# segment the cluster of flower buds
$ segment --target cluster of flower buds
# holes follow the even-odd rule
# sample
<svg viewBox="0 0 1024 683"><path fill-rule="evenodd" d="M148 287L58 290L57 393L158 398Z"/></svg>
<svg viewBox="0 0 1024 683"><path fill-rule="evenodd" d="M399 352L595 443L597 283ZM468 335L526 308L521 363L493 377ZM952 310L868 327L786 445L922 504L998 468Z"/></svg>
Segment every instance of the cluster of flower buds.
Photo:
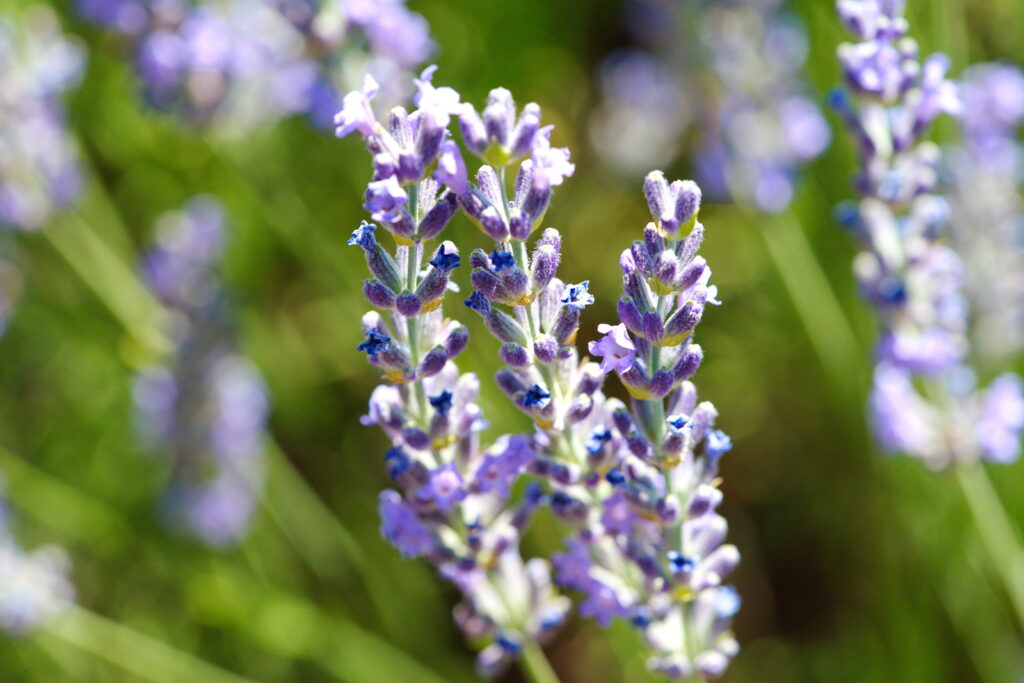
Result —
<svg viewBox="0 0 1024 683"><path fill-rule="evenodd" d="M1024 151L1016 135L1024 120L1024 72L1012 65L988 63L972 66L964 74L962 85L963 107L962 124L963 144L949 151L949 166L952 183L952 239L967 268L966 289L971 309L971 341L981 364L996 366L1010 362L1024 349L1024 214L1022 209L1020 168L1024 168Z"/></svg>
<svg viewBox="0 0 1024 683"><path fill-rule="evenodd" d="M725 2L666 3L659 0L644 0L629 3L629 24L635 27L642 49L612 54L602 67L603 102L594 121L594 140L601 155L633 173L649 168L651 163L667 164L675 159L686 137L694 137L698 147L693 151L700 183L709 197L729 199L771 214L786 209L794 198L797 171L822 153L830 141L829 128L799 75L807 55L808 39L798 22L781 9L781 0ZM699 120L699 130L691 130Z"/></svg>
<svg viewBox="0 0 1024 683"><path fill-rule="evenodd" d="M364 340L357 346L382 373L385 383L374 391L364 424L381 426L393 443L384 460L396 488L380 495L381 532L406 556L426 558L460 588L465 600L454 610L457 621L470 640L486 643L477 660L482 675L495 675L529 643L543 642L563 623L570 602L552 589L549 564L538 558L525 563L519 553L519 538L533 511L547 499L538 485L529 486L520 501L510 501L513 486L537 458L532 444L526 437L503 435L491 447L481 446L480 433L486 426L476 399L480 386L475 374L460 374L454 361L470 340L466 328L444 317L443 305L453 270L461 264L460 253L450 240L432 246L456 212L483 194L471 184L459 146L450 137L451 116L459 116L464 128L475 114L453 89L431 84L436 67L429 67L415 83L419 92L415 112L397 106L388 113L388 127L377 122L371 103L378 91L374 79L366 77L362 89L347 94L335 119L339 137L359 131L373 157L373 176L366 191L364 208L387 230L397 245L393 255L377 240L376 225L363 222L347 242L362 249L373 278L364 281L364 294L379 311L368 312L363 319ZM494 112L484 115L497 136ZM490 148L468 145L474 151Z"/></svg>
<svg viewBox="0 0 1024 683"><path fill-rule="evenodd" d="M710 402L698 403L695 386L689 381L703 358L699 346L688 343L707 303L717 303L707 264L697 255L704 229L697 219L701 194L697 185L689 181L668 183L659 171L648 175L644 188L654 220L620 259L625 292L619 303L620 324L599 326L606 336L590 344L590 353L600 357L603 372L616 371L633 399L631 409L612 399L602 403L605 426L598 425L584 444L588 460L599 453L604 472L600 480L553 495L552 506L575 514L561 514L576 523L576 532L568 542L569 551L554 557L559 583L585 594L580 612L607 626L614 617L627 619L644 634L651 656L648 664L655 671L674 678L715 677L722 673L739 648L728 627L740 604L736 591L721 582L740 560L736 547L723 544L728 525L716 511L723 497L718 487L718 461L731 447L730 438L713 426L718 413Z"/></svg>
<svg viewBox="0 0 1024 683"><path fill-rule="evenodd" d="M230 0L223 2L192 0L76 0L81 16L123 37L135 53L135 64L146 100L157 109L172 112L188 123L205 125L229 120L232 129L244 129L298 113L307 113L317 126L327 128L351 73L372 72L385 83L404 83L406 72L426 60L433 48L424 18L408 10L402 1L383 3L367 1L340 3L327 0Z"/></svg>
<svg viewBox="0 0 1024 683"><path fill-rule="evenodd" d="M71 562L63 549L55 546L45 546L28 553L20 547L9 526L9 513L6 501L0 498L0 628L9 635L24 635L42 626L67 610L75 598L75 589L70 580Z"/></svg>
<svg viewBox="0 0 1024 683"><path fill-rule="evenodd" d="M946 78L950 60L943 54L932 55L920 63L917 44L910 38L901 0L840 0L836 5L842 22L859 42L839 46L838 56L852 96L838 89L831 99L857 144L862 166L856 183L863 197L858 204L839 207L839 220L853 231L865 249L855 259L854 269L865 298L874 306L883 324L872 401L872 417L877 437L884 448L906 452L937 468L984 458L1005 463L1020 454L1016 436L1024 426L1024 402L1019 378L1009 374L997 380L988 390L975 395L973 373L963 364L967 353L967 304L961 292L965 275L959 254L940 240L951 213L947 200L933 193L939 177L940 148L923 139L931 123L942 113L961 114L962 106L958 87ZM977 433L979 410L985 414L985 427L999 436L990 440ZM930 385L926 399L917 384Z"/></svg>
<svg viewBox="0 0 1024 683"><path fill-rule="evenodd" d="M185 527L207 544L222 545L238 541L246 531L263 483L263 439L268 410L267 393L254 367L236 352L230 317L216 273L224 245L223 213L214 200L198 197L190 201L182 212L166 215L159 221L157 244L145 257L141 268L152 291L167 308L173 347L166 361L143 370L135 379L134 396L140 430L151 447L169 456L172 481L165 500L172 525Z"/></svg>
<svg viewBox="0 0 1024 683"><path fill-rule="evenodd" d="M81 49L63 37L54 11L42 6L31 6L15 17L0 15L0 226L23 230L39 228L49 220L58 208L69 204L77 196L81 183L76 152L66 125L61 96L79 81L84 61Z"/></svg>

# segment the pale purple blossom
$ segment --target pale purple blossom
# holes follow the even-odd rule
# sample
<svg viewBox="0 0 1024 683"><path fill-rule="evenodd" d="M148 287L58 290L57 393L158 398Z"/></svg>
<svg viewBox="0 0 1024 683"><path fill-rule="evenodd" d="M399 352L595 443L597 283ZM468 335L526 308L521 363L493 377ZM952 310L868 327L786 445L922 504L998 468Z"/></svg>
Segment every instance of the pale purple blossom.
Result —
<svg viewBox="0 0 1024 683"><path fill-rule="evenodd" d="M590 353L601 358L601 370L606 373L614 371L619 372L625 372L631 367L636 353L636 346L630 337L625 324L611 325L603 323L598 326L598 332L604 335L600 340L590 342L588 348Z"/></svg>
<svg viewBox="0 0 1024 683"><path fill-rule="evenodd" d="M369 74L364 75L361 89L352 91L344 96L341 109L334 118L336 136L340 138L346 136L356 130L365 138L369 137L374 134L376 123L376 117L373 111L371 103L379 91L379 83Z"/></svg>

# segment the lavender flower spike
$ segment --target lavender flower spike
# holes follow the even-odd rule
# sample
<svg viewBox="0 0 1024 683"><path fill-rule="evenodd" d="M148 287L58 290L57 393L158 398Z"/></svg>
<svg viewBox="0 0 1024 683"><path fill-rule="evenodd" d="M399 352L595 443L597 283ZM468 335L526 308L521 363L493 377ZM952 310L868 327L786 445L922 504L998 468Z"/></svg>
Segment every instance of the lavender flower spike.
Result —
<svg viewBox="0 0 1024 683"><path fill-rule="evenodd" d="M537 459L533 443L522 435L504 435L488 446L481 445L481 432L488 426L476 401L480 384L475 375L459 373L455 360L468 344L467 329L444 316L444 304L452 273L464 260L455 244L447 241L432 245L460 205L477 218L494 215L508 235L509 215L490 180L497 181L497 173L471 185L460 148L447 130L452 115L462 116L461 98L455 90L432 84L436 67L429 67L416 82L418 109L411 114L399 106L391 110L387 127L377 122L363 127L375 170L364 205L392 236L398 246L392 254L380 240L374 225L362 223L346 241L361 250L374 277L363 285L369 302L384 312L371 311L362 318L363 337L357 347L383 374L385 382L374 391L363 424L380 426L393 444L383 460L395 487L380 494L381 533L406 557L424 557L461 590L464 599L455 609L455 619L470 640L484 644L476 662L480 673L495 676L526 647L545 642L561 625L571 605L553 589L548 562L541 559L523 560L518 541L534 510L546 499L535 483L520 501L510 499L515 485ZM472 292L466 304L486 318L489 329L507 343L506 357L527 363L526 332L519 322L493 305L488 297L527 297L531 281L509 252L498 248L489 257L479 250L469 257L475 284L487 290ZM523 402L543 412L552 397L542 386L523 389ZM350 96L359 115L364 113L360 94ZM347 106L338 117L347 126L352 121ZM585 285L573 305L586 305Z"/></svg>
<svg viewBox="0 0 1024 683"><path fill-rule="evenodd" d="M946 79L949 58L936 54L919 63L916 43L906 35L910 26L902 15L903 3L861 0L838 2L839 17L859 42L841 45L838 52L850 93L838 90L831 98L857 144L862 166L856 184L862 196L858 204L840 211L864 248L853 265L863 294L877 311L882 327L872 400L872 423L881 446L916 457L935 469L985 460L1004 463L1018 458L1017 442L1024 427L1019 415L1020 382L1012 375L1003 376L988 389L977 393L964 378L973 374L965 365L968 352L968 303L961 290L967 276L961 256L941 240L952 210L947 200L935 194L941 150L924 139L930 125L942 112L957 115L964 112L956 85ZM1001 151L1013 156L1013 143L995 143L982 152L985 166L995 168ZM976 226L962 225L953 232L971 236L958 246L968 248L981 242ZM972 130L979 131L984 102L979 100L967 115ZM962 196L955 221L972 220Z"/></svg>
<svg viewBox="0 0 1024 683"><path fill-rule="evenodd" d="M159 221L157 244L143 259L144 276L155 295L173 314L179 325L173 338L176 346L165 361L144 370L136 378L133 392L140 429L149 446L170 456L173 478L166 494L166 508L171 524L184 527L207 544L218 546L236 542L246 533L263 481L263 436L269 407L266 389L252 365L238 354L216 271L224 247L223 214L214 200L201 197L192 199L182 212L166 215Z"/></svg>

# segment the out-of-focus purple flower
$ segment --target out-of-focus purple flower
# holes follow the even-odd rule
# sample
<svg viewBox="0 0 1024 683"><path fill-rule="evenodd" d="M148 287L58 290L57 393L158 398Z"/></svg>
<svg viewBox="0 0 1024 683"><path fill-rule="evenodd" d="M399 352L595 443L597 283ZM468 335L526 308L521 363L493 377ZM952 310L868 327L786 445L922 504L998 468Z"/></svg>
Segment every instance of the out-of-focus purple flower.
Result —
<svg viewBox="0 0 1024 683"><path fill-rule="evenodd" d="M601 358L601 370L606 373L614 371L619 372L626 372L632 365L636 350L636 346L630 338L625 324L611 325L603 323L598 326L598 332L605 335L599 340L590 342L589 347L590 353Z"/></svg>
<svg viewBox="0 0 1024 683"><path fill-rule="evenodd" d="M519 435L512 435L505 440L503 449L500 443L495 445L499 451L486 454L473 475L473 482L475 489L481 492L493 492L502 497L507 497L510 492L510 488L522 469L533 460L534 454L527 439Z"/></svg>
<svg viewBox="0 0 1024 683"><path fill-rule="evenodd" d="M370 74L364 75L361 89L352 91L346 94L342 102L342 109L333 117L336 128L335 133L338 138L344 137L354 131L358 131L365 138L373 135L376 122L376 118L372 108L371 102L379 91L379 85Z"/></svg>
<svg viewBox="0 0 1024 683"><path fill-rule="evenodd" d="M451 116L459 114L462 108L459 93L452 88L445 86L438 88L432 84L433 75L437 70L437 65L431 65L425 69L415 83L418 90L418 96L414 99L422 116L430 120L438 128L445 128L449 125Z"/></svg>
<svg viewBox="0 0 1024 683"><path fill-rule="evenodd" d="M23 230L42 228L61 208L71 203L78 194L81 182L76 151L66 125L61 96L78 83L84 62L82 49L62 36L57 18L49 8L35 6L18 13L16 20L0 22L0 226Z"/></svg>
<svg viewBox="0 0 1024 683"><path fill-rule="evenodd" d="M387 489L379 495L379 512L381 520L381 532L399 551L404 557L417 557L431 553L436 545L433 535L427 527L423 525L414 511L405 503L397 492Z"/></svg>
<svg viewBox="0 0 1024 683"><path fill-rule="evenodd" d="M1020 378L1013 374L1007 374L995 379L984 393L981 400L980 417L977 426L977 435L982 457L993 462L1006 463L1015 461L1020 455L1021 434L1024 429L1024 389Z"/></svg>
<svg viewBox="0 0 1024 683"><path fill-rule="evenodd" d="M172 339L175 345L163 362L138 373L133 393L139 429L150 447L171 455L173 476L167 500L173 523L182 523L203 542L218 546L234 543L246 533L263 482L262 445L269 406L265 387L252 365L235 353L230 325L223 315L224 305L216 270L223 250L223 215L218 205L209 198L195 198L182 211L166 215L159 220L157 244L143 259L142 268L151 289L173 314L176 325Z"/></svg>

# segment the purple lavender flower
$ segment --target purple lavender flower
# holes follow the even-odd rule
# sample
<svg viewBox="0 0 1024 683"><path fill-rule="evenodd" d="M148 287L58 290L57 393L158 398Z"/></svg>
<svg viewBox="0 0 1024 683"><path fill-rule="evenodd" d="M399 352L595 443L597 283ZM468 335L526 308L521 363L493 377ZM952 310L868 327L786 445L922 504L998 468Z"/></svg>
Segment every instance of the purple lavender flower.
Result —
<svg viewBox="0 0 1024 683"><path fill-rule="evenodd" d="M183 211L162 217L158 222L157 245L143 258L142 269L153 291L181 322L173 337L176 345L165 362L142 371L135 380L134 395L140 430L150 446L171 456L173 477L166 504L173 524L182 524L205 543L218 546L232 544L244 536L253 513L263 477L262 442L269 405L265 389L253 366L235 353L230 325L223 315L224 306L216 271L223 248L223 214L214 201L201 197L192 200Z"/></svg>
<svg viewBox="0 0 1024 683"><path fill-rule="evenodd" d="M871 402L872 424L882 448L913 455L936 469L983 459L1004 462L1016 459L1021 428L1019 379L1012 375L1003 376L984 392L973 392L973 372L963 365L967 357L968 305L961 291L967 275L959 254L939 241L951 211L946 200L933 194L938 181L939 149L924 138L931 123L942 113L964 113L958 88L946 78L950 61L943 55L932 55L919 64L916 43L906 35L910 26L902 16L903 4L869 0L838 3L839 16L859 42L841 45L838 53L853 99L840 92L832 99L856 141L862 164L857 185L864 197L849 221L864 246L854 265L863 294L876 309L883 325ZM954 228L966 246L978 242L973 226ZM969 220L970 213L960 207L957 218ZM983 114L975 110L967 115L976 123ZM970 164L965 154L960 164Z"/></svg>
<svg viewBox="0 0 1024 683"><path fill-rule="evenodd" d="M386 490L381 493L379 497L381 524L381 534L389 540L404 557L416 557L431 554L437 545L434 535L420 520L418 516L396 491Z"/></svg>
<svg viewBox="0 0 1024 683"><path fill-rule="evenodd" d="M76 151L66 125L61 96L77 84L83 69L83 54L79 46L62 37L56 17L51 10L40 6L21 13L16 20L0 22L0 226L23 230L39 229L54 217L60 209L72 203L80 190L81 182Z"/></svg>
<svg viewBox="0 0 1024 683"><path fill-rule="evenodd" d="M602 358L601 365L602 372L627 372L632 365L636 352L636 346L631 340L624 324L612 325L603 323L598 326L598 332L606 335L596 342L589 342L589 353Z"/></svg>

